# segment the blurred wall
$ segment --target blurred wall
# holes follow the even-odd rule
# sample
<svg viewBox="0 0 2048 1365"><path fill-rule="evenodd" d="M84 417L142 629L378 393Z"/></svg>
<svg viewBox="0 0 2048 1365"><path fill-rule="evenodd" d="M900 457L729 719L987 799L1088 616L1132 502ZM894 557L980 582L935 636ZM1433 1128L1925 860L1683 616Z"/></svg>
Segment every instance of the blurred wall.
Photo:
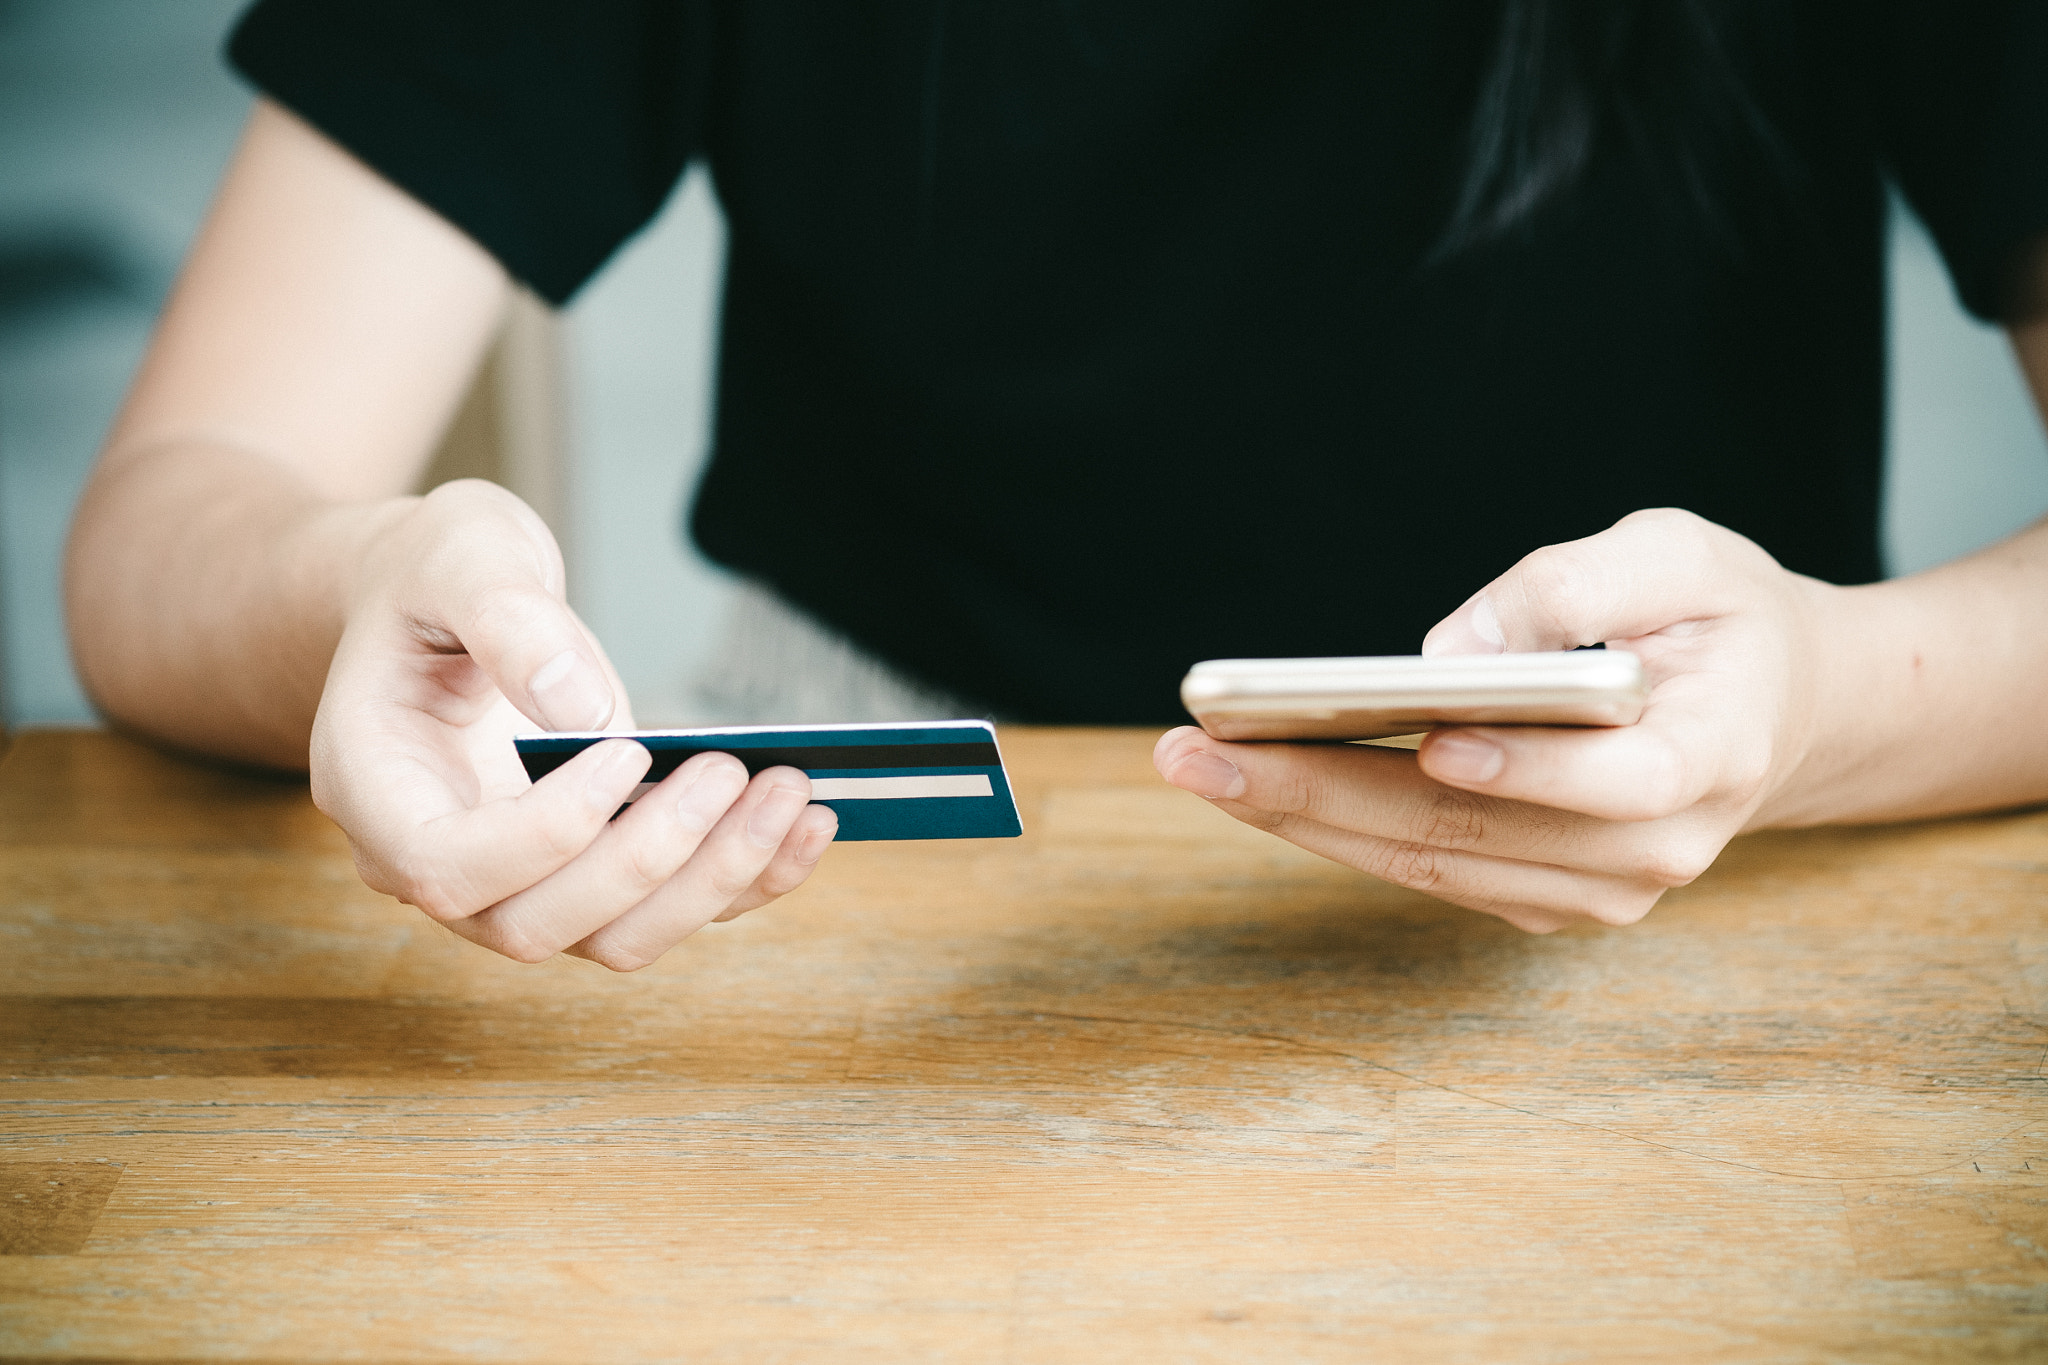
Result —
<svg viewBox="0 0 2048 1365"><path fill-rule="evenodd" d="M247 0L0 0L0 665L0 714L10 725L90 723L95 719L70 667L62 626L58 562L71 509L147 339L151 323L231 152L251 96L219 59L220 42ZM574 603L611 647L645 721L679 719L683 678L702 656L725 593L724 576L681 541L679 516L702 453L723 226L699 173L652 229L631 245L565 316L556 345L569 386L560 416L571 457L549 518L565 532ZM502 442L504 364L493 363L437 467L450 477L503 465L502 454L478 448Z"/></svg>
<svg viewBox="0 0 2048 1365"><path fill-rule="evenodd" d="M1897 576L1929 568L2019 530L2048 512L2048 438L2003 331L1980 323L1959 309L1934 245L1923 227L1894 199L1890 264L1889 456L1886 487L1885 528L1888 572Z"/></svg>
<svg viewBox="0 0 2048 1365"><path fill-rule="evenodd" d="M147 338L152 318L231 150L249 98L218 61L217 47L239 0L7 0L0 4L0 629L4 629L6 715L13 722L86 722L92 715L70 671L58 602L57 565L69 511Z"/></svg>
<svg viewBox="0 0 2048 1365"><path fill-rule="evenodd" d="M69 509L146 339L149 323L230 151L249 96L219 62L218 46L242 0L0 0L0 637L5 659L0 705L11 724L87 722L92 715L69 669L59 611L57 563ZM688 720L683 680L704 658L729 584L679 538L679 517L704 452L723 225L700 172L568 312L560 341L567 386L562 420L570 456L561 493L574 603L614 654L644 724ZM1961 315L1924 234L1904 217L1894 235L1891 455L1885 530L1894 572L1909 572L1985 544L2048 511L2048 447L2000 334Z"/></svg>

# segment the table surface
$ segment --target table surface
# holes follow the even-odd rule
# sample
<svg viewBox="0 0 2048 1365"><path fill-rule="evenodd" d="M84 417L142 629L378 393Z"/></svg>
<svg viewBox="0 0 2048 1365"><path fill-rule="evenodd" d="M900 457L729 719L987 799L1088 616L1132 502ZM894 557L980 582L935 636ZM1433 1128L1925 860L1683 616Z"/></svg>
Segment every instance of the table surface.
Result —
<svg viewBox="0 0 2048 1365"><path fill-rule="evenodd" d="M197 767L105 734L28 732L0 765L0 1354L57 1359L1280 1361L2023 1360L2048 1351L2048 814L1749 837L1639 927L1533 937L1347 871L1245 829L1152 776L1148 732L1015 729L1002 734L1028 829L1023 840L840 847L789 901L700 935L653 969L623 978L569 958L530 968L495 959L358 883L343 840L294 784Z"/></svg>

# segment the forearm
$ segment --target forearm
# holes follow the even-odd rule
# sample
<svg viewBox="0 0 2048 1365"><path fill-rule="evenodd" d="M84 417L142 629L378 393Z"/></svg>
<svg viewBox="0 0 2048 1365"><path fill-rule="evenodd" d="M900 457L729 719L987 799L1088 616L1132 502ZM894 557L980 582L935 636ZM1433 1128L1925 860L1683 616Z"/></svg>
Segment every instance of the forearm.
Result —
<svg viewBox="0 0 2048 1365"><path fill-rule="evenodd" d="M180 747L278 767L303 769L312 721L357 573L378 533L416 501L409 498L345 502L319 496L272 459L218 445L186 444L112 453L82 502L68 552L66 590L74 653L86 689L113 720Z"/></svg>
<svg viewBox="0 0 2048 1365"><path fill-rule="evenodd" d="M1794 780L1760 811L1758 824L1780 825L1901 820L2048 802L2048 543L2047 520L1998 545L1920 575L1855 589L1816 589L1815 725L1811 749Z"/></svg>
<svg viewBox="0 0 2048 1365"><path fill-rule="evenodd" d="M1814 668L1818 721L1798 777L1760 812L1758 823L1787 824L1906 819L2048 802L2048 519L2019 534L1968 557L1912 577L1850 590L1816 588L1813 607L1821 649ZM2009 338L2040 415L2048 422L2048 238L2028 249L2017 271Z"/></svg>
<svg viewBox="0 0 2048 1365"><path fill-rule="evenodd" d="M306 766L308 733L354 586L373 541L416 500L396 497L415 481L497 322L507 289L503 269L469 239L284 111L260 101L205 228L196 242L75 520L67 561L67 604L79 674L112 718L180 747L297 769Z"/></svg>

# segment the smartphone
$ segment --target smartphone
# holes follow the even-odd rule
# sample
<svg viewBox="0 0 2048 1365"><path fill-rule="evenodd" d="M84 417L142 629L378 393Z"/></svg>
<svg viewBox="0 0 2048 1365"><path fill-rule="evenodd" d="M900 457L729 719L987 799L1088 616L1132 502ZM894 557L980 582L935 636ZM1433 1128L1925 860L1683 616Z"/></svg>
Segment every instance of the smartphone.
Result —
<svg viewBox="0 0 2048 1365"><path fill-rule="evenodd" d="M1225 740L1371 740L1457 725L1625 726L1639 719L1650 690L1639 658L1623 650L1601 649L1522 654L1213 660L1195 664L1181 683L1182 703L1208 733Z"/></svg>

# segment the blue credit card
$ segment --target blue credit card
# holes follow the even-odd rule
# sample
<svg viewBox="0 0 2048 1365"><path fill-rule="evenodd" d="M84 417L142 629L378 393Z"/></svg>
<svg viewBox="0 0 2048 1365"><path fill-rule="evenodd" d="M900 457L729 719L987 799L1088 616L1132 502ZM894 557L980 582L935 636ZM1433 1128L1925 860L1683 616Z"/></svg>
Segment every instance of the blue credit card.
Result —
<svg viewBox="0 0 2048 1365"><path fill-rule="evenodd" d="M586 748L605 739L629 738L650 749L654 762L633 796L641 795L693 755L724 751L740 760L751 775L774 766L798 767L812 778L814 803L830 806L840 818L837 838L842 841L1018 837L1023 831L990 723L983 721L944 721L813 726L733 727L606 733L566 733L519 736L513 741L529 776L537 780Z"/></svg>

